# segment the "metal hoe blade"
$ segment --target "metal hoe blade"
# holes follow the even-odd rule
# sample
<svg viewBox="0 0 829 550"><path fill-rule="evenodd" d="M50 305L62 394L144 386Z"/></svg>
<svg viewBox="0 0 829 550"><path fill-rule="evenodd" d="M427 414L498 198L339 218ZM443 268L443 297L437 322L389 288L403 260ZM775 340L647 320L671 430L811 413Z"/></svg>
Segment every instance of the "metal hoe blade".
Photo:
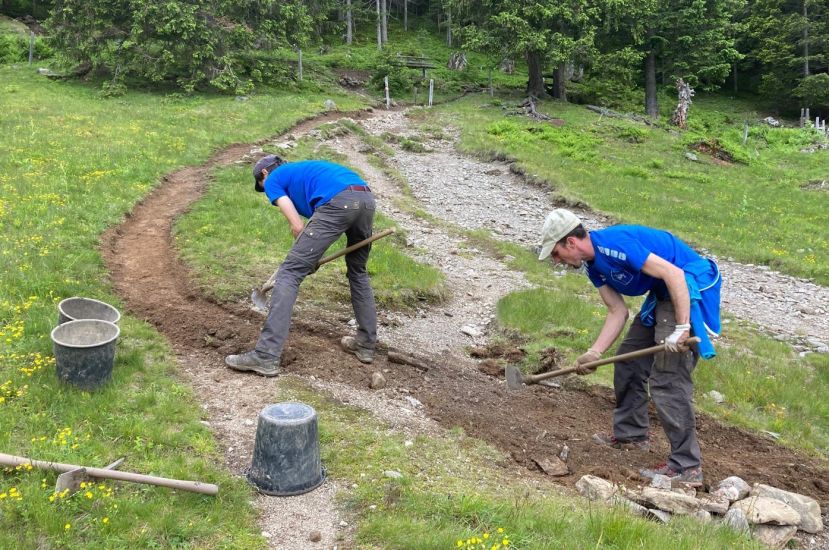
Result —
<svg viewBox="0 0 829 550"><path fill-rule="evenodd" d="M522 374L516 367L512 366L507 366L505 369L505 375L508 388L512 390L517 390L521 389L524 385L524 378Z"/></svg>
<svg viewBox="0 0 829 550"><path fill-rule="evenodd" d="M267 312L268 308L268 303L266 293L258 288L252 290L251 296L251 300L253 305L255 309L261 312Z"/></svg>

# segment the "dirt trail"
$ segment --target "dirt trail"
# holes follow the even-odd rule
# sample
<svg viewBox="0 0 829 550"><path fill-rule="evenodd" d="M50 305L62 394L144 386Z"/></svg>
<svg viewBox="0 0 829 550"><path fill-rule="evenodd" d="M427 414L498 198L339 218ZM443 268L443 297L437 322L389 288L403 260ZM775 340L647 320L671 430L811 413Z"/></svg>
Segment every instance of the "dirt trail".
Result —
<svg viewBox="0 0 829 550"><path fill-rule="evenodd" d="M424 422L461 427L468 433L505 451L504 468L524 467L527 474L538 471L534 460L559 454L563 444L569 446L571 474L557 480L568 487L587 472L617 481L634 480L639 466L660 462L669 448L654 417L655 452L619 452L590 444L589 434L608 429L613 406L612 391L599 387L565 389L534 386L518 394L508 391L501 376L492 377L478 371L461 349L472 341L447 325L442 331L449 336L436 347L423 346L410 331L418 319L441 316L455 324L472 324L484 329L491 312L491 296L526 285L522 278L479 252L441 258L457 293L451 304L404 319L400 327L383 327L383 336L396 348L417 351L430 367L428 372L389 363L381 353L371 368L340 352L337 341L347 329L340 320L318 316L296 317L283 359L285 373L313 380L314 385L340 396L349 388L364 396L372 371L387 370L388 388L374 394L378 402L367 406L377 414L407 407ZM252 146L235 145L215 153L204 166L186 168L168 175L122 224L106 233L101 247L115 286L130 313L153 323L171 341L183 371L204 405L205 417L224 448L228 467L241 476L249 465L257 413L272 401L281 380L235 374L224 367L223 355L252 347L263 319L243 304L217 304L190 289L188 274L171 245L171 223L200 196L213 168L235 162L249 154ZM777 446L773 441L699 417L699 432L708 480L733 475L806 494L825 502L829 499L829 474L824 463ZM322 531L322 545L330 548L345 529L331 498L337 483L327 482L324 490L286 499L258 497L263 527L273 547L308 548L307 536L310 529ZM370 185L377 190L383 212L407 227L449 249L447 235L387 206L396 189L374 170L366 172ZM362 167L369 164L352 142L342 139L339 144ZM301 136L316 124L307 122L291 130L291 135ZM487 297L480 307L464 310L475 295ZM474 279L468 272L480 269L493 275ZM508 280L503 287L486 287L494 279ZM432 251L432 241L424 242L425 250ZM418 401L400 400L403 393ZM460 288L472 293L466 300Z"/></svg>

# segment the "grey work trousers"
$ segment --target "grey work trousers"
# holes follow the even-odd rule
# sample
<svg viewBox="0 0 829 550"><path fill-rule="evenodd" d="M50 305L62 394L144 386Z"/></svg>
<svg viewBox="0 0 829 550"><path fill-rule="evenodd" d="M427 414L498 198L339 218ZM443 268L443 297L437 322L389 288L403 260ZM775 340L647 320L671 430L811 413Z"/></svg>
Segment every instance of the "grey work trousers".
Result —
<svg viewBox="0 0 829 550"><path fill-rule="evenodd" d="M289 332L292 311L297 297L299 286L306 276L314 272L317 263L329 246L343 234L347 236L347 245L352 245L371 236L375 209L375 201L371 192L346 189L333 197L330 201L316 209L308 223L297 239L277 272L270 302L270 309L255 348L260 355L279 359ZM375 300L366 267L371 245L367 245L347 254L345 258L353 308L358 327L356 338L358 345L365 348L375 349L377 322Z"/></svg>
<svg viewBox="0 0 829 550"><path fill-rule="evenodd" d="M662 352L651 356L615 363L614 380L616 403L613 418L613 431L616 438L623 441L639 441L647 439L649 426L648 407L648 387L664 430L671 446L671 453L667 461L668 466L676 471L699 467L701 463L701 453L696 433L694 412L692 403L693 389L692 373L698 360L698 355L694 349L683 353ZM644 327L638 313L617 351L619 355L662 343L674 331L676 323L673 304L669 301L658 301L655 312L656 323L654 327Z"/></svg>

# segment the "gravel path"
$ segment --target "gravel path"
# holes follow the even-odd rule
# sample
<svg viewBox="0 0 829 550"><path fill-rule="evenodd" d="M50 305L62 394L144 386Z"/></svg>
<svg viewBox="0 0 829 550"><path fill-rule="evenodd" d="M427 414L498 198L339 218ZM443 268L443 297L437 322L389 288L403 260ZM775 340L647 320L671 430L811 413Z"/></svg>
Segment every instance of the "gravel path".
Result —
<svg viewBox="0 0 829 550"><path fill-rule="evenodd" d="M496 238L529 246L536 245L543 218L553 203L551 193L526 183L523 177L512 173L509 164L501 162L486 162L459 154L454 147L458 132L446 127L445 132L453 136L447 141L425 143L432 153L411 153L395 145L394 165L407 179L414 195L429 213L466 229L488 229ZM725 311L745 321L753 323L779 339L793 342L799 352L815 351L829 353L829 288L773 271L764 266L742 264L729 259L717 258L724 280L722 301ZM380 112L362 124L371 133L379 136L384 132L409 136L422 134L402 111ZM609 222L593 212L578 211L588 228L601 228Z"/></svg>

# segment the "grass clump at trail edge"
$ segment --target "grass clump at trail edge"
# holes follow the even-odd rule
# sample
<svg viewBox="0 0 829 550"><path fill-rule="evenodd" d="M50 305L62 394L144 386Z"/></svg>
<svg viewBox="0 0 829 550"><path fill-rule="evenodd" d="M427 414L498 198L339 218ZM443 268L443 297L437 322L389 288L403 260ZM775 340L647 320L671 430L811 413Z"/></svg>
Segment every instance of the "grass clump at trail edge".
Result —
<svg viewBox="0 0 829 550"><path fill-rule="evenodd" d="M116 100L101 100L96 89L84 84L50 81L23 69L0 67L0 107L4 113L0 126L0 245L3 276L0 297L0 447L6 453L67 463L101 467L121 456L127 457L123 470L219 484L218 498L137 484L107 483L66 498L51 498L57 473L20 469L0 473L0 548L26 547L140 548L177 546L263 548L247 484L216 465L223 463L211 433L199 422L201 411L189 389L177 382L173 357L156 331L128 316L123 317L112 383L96 392L84 392L58 383L49 334L57 319L56 303L63 298L77 295L97 298L123 308L111 291L98 249L101 232L122 218L169 170L204 162L215 149L226 144L256 140L288 128L297 120L322 110L325 98L332 97L345 109L359 106L353 99L332 94L258 94L243 102L219 96L168 97L132 92Z"/></svg>
<svg viewBox="0 0 829 550"><path fill-rule="evenodd" d="M443 432L436 435L417 435L407 443L405 435L392 430L364 410L341 405L336 401L311 391L301 382L292 380L281 386L281 400L298 400L312 405L318 413L323 465L331 476L352 484L353 489L346 501L347 510L359 517L356 543L358 547L420 550L475 547L466 544L474 537L487 542L487 550L496 544L503 550L505 537L509 548L540 550L566 548L578 549L601 546L617 548L653 548L666 547L684 549L759 548L758 544L731 530L702 524L693 519L677 517L668 525L655 528L653 523L622 510L589 504L580 498L561 494L554 484L544 481L525 484L505 476L503 469L492 465L504 459L500 452L484 442L465 436L462 431ZM403 475L399 478L387 477L385 471L397 471Z"/></svg>

